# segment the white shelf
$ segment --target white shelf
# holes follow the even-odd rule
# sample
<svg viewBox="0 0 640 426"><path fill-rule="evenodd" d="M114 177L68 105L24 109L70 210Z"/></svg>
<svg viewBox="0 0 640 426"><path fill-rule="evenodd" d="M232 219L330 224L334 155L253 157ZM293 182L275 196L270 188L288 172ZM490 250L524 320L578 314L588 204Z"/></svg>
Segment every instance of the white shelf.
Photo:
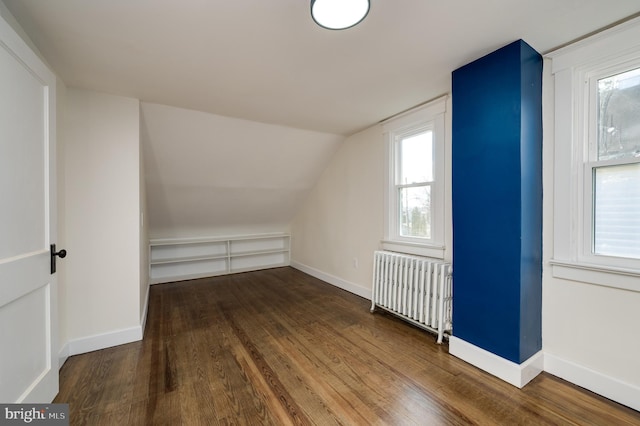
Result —
<svg viewBox="0 0 640 426"><path fill-rule="evenodd" d="M289 250L281 249L277 249L279 250L259 250L255 251L239 252L232 253L232 257L254 256L259 255L277 253L288 253Z"/></svg>
<svg viewBox="0 0 640 426"><path fill-rule="evenodd" d="M163 259L151 260L151 265L168 264L172 263L191 262L220 259L225 259L229 256L225 254L226 255L206 256L176 257Z"/></svg>
<svg viewBox="0 0 640 426"><path fill-rule="evenodd" d="M200 278L290 265L290 236L286 234L261 234L224 237L178 238L170 239L155 239L150 241L150 275L152 284Z"/></svg>
<svg viewBox="0 0 640 426"><path fill-rule="evenodd" d="M166 276L155 278L150 279L150 283L151 285L164 283L176 281L181 281L212 277L222 275L228 274L228 272L209 272L197 274L193 274L174 276Z"/></svg>

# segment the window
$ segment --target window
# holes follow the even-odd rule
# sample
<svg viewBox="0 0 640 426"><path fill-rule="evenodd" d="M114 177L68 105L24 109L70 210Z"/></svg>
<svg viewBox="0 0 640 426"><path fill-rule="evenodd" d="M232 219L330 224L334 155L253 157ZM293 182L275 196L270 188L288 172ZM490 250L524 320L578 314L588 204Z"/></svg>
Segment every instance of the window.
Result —
<svg viewBox="0 0 640 426"><path fill-rule="evenodd" d="M444 117L446 106L446 98L441 98L383 123L387 141L388 155L388 178L386 196L385 240L382 244L386 249L443 258L444 252L444 162Z"/></svg>
<svg viewBox="0 0 640 426"><path fill-rule="evenodd" d="M432 158L433 148L433 130L420 130L418 133L405 135L397 137L395 142L396 156L396 174L395 191L399 210L398 217L399 235L403 237L430 240L432 235L431 188L433 181L433 162Z"/></svg>
<svg viewBox="0 0 640 426"><path fill-rule="evenodd" d="M590 82L590 152L585 179L590 182L589 188L592 196L592 201L587 196L591 212L591 223L589 239L592 254L625 258L640 259L640 67L609 75L591 77Z"/></svg>
<svg viewBox="0 0 640 426"><path fill-rule="evenodd" d="M553 83L547 81L547 87L553 87L555 124L552 157L545 157L554 163L553 180L553 274L557 277L638 291L638 279L640 275L640 21L633 20L550 54Z"/></svg>

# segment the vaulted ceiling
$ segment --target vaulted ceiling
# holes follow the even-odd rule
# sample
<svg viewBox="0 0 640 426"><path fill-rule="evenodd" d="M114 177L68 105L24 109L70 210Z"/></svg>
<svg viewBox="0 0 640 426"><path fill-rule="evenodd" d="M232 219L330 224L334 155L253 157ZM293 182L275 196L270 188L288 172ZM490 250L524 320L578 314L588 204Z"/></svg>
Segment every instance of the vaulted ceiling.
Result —
<svg viewBox="0 0 640 426"><path fill-rule="evenodd" d="M421 0L372 0L370 13L363 23L345 31L329 31L315 25L310 16L310 0L3 0L7 6L67 85L138 98L142 100L267 123L345 135L353 133L387 117L447 92L452 70L520 37L542 53L638 12L640 5L637 0L459 0L453 1Z"/></svg>

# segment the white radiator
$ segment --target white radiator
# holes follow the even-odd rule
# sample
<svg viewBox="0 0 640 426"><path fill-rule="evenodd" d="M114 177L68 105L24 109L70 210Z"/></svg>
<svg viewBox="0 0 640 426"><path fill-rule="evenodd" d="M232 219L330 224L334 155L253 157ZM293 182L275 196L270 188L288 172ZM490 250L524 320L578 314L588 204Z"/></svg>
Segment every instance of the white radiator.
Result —
<svg viewBox="0 0 640 426"><path fill-rule="evenodd" d="M378 307L384 309L417 326L438 334L437 342L441 344L445 333L450 335L452 327L452 269L450 264L423 257L413 256L387 251L374 251L374 263L371 313Z"/></svg>

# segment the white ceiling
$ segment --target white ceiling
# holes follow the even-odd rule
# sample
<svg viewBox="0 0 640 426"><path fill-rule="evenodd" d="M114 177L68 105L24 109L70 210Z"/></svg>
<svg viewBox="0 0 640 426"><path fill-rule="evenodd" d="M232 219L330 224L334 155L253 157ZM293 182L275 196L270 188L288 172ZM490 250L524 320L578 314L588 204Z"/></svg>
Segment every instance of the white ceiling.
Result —
<svg viewBox="0 0 640 426"><path fill-rule="evenodd" d="M450 71L521 37L539 52L545 52L640 11L640 1L633 0L373 0L368 18L358 26L344 31L329 31L316 26L310 17L308 0L3 0L54 69L69 86L134 97L146 101L256 121L344 135L351 134L380 120L449 91Z"/></svg>

